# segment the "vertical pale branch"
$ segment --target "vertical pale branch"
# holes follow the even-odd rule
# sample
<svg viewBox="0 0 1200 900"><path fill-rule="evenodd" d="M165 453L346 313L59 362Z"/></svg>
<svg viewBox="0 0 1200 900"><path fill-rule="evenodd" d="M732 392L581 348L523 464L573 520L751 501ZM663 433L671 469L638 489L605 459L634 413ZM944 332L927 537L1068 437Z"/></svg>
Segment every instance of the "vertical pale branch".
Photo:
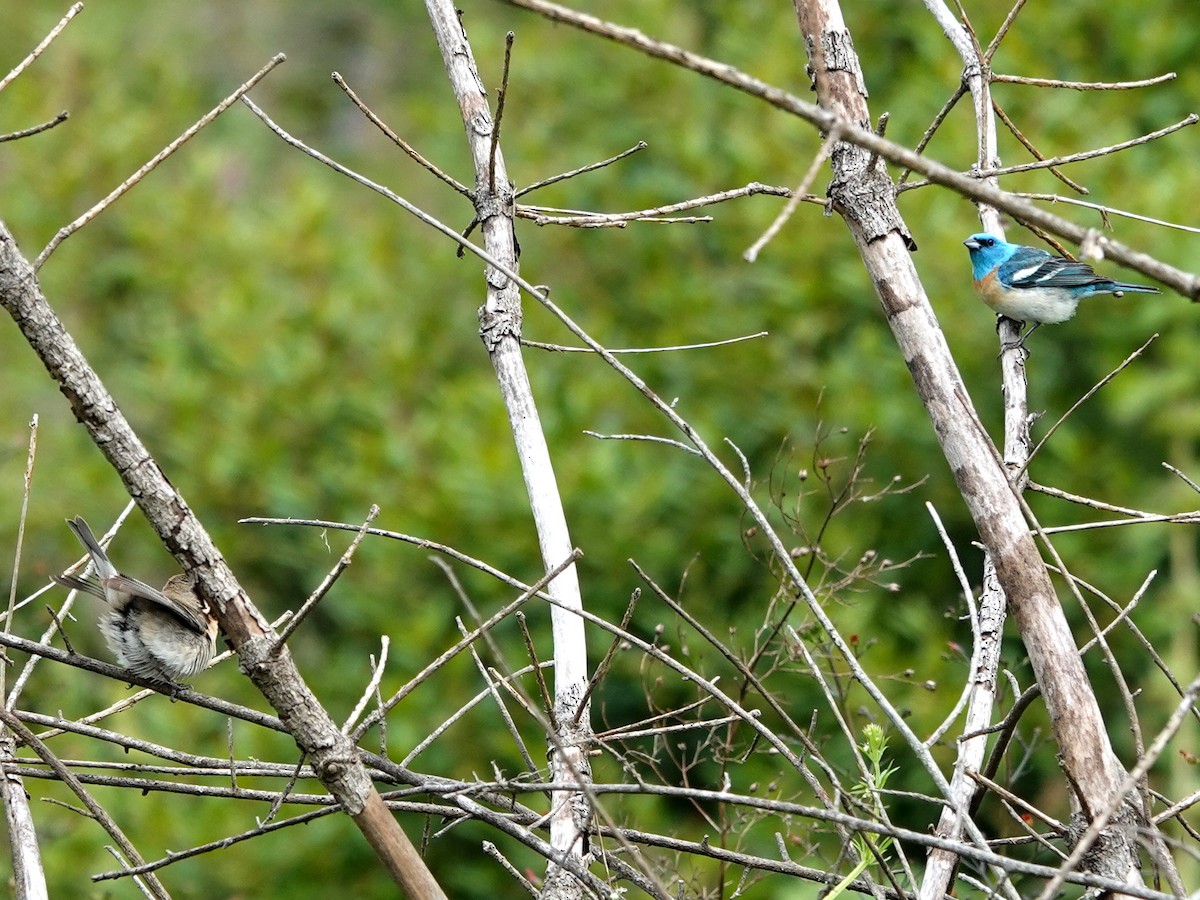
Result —
<svg viewBox="0 0 1200 900"><path fill-rule="evenodd" d="M14 896L23 900L45 900L48 896L37 834L23 780L17 773L0 770L0 799L4 806L13 871L12 876ZM0 731L0 765L5 768L17 760L16 741L12 733L6 728Z"/></svg>
<svg viewBox="0 0 1200 900"><path fill-rule="evenodd" d="M48 897L37 834L27 793L22 779L18 774L5 770L0 772L0 801L4 805L13 870L12 877L15 895L22 900L41 900ZM21 513L19 518L17 545L4 629L13 632L17 583L36 452L38 428L38 416L34 415L30 423L31 435L23 485ZM0 765L15 762L17 745L13 734L5 727L0 727ZM4 666L0 664L0 693L6 691L7 674ZM15 695L9 698L6 708L16 700Z"/></svg>
<svg viewBox="0 0 1200 900"><path fill-rule="evenodd" d="M829 196L857 241L863 260L960 490L996 570L996 577L1008 600L1044 696L1067 777L1090 821L1120 789L1123 770L1111 747L1100 710L1045 567L995 449L975 413L909 255L913 244L895 206L893 186L884 169L862 148L844 144L832 153L834 177ZM861 127L871 121L861 83L861 70L836 0L794 0L811 63L820 106ZM1125 835L1113 835L1113 848L1120 841Z"/></svg>
<svg viewBox="0 0 1200 900"><path fill-rule="evenodd" d="M991 724L1006 608L1005 595L997 577L993 558L990 552L985 556L977 633L987 642L985 647L976 647L971 678L971 696L962 731L975 736L960 742L951 781L953 804L942 809L934 834L954 841L962 835L963 821L982 786L967 773L981 770L989 737L982 732ZM981 171L998 166L997 132L991 110L990 85L974 39L941 0L924 0L927 7L964 63L963 82L972 96L978 137L978 164ZM1022 349L1017 348L1002 354L1005 406L1004 459L1009 471L1023 471L1029 454L1027 393ZM929 853L920 892L921 900L933 900L949 893L958 861L957 855L945 849L933 848ZM1002 235L999 211L985 203L978 204L984 230ZM1020 331L1017 323L1001 317L998 328L1003 346L1014 344ZM998 188L997 178L984 179Z"/></svg>
<svg viewBox="0 0 1200 900"><path fill-rule="evenodd" d="M548 570L570 556L573 550L551 460L520 349L521 310L518 284L490 265L486 272L487 298L480 312L482 336L498 379L518 452L545 565ZM474 203L488 253L515 273L518 269L514 226L514 193L496 135L486 93L453 3L448 0L426 0L427 9L460 110L475 167ZM556 601L551 610L555 669L555 699L551 717L551 780L559 784L591 779L587 753L591 732L586 700L587 668L583 621L569 610L583 608L576 568L573 564L549 585L548 591ZM552 847L586 864L589 859L587 831L592 814L585 792L553 792L550 825ZM543 896L576 896L582 888L563 869L551 864Z"/></svg>

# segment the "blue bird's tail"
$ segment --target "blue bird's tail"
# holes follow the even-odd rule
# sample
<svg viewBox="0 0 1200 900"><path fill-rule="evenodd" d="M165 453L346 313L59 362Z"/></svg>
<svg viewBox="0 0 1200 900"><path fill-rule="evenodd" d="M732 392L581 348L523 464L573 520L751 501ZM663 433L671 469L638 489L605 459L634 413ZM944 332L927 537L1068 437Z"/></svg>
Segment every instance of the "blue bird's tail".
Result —
<svg viewBox="0 0 1200 900"><path fill-rule="evenodd" d="M1105 289L1114 293L1133 293L1158 294L1162 292L1157 288L1150 286L1128 283L1117 282L1113 281Z"/></svg>

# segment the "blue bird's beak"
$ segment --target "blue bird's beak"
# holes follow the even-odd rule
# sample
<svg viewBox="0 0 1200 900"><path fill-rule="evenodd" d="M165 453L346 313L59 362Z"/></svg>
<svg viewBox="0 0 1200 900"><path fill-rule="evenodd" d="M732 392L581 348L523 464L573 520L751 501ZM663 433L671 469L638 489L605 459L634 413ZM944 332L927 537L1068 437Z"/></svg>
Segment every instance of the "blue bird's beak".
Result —
<svg viewBox="0 0 1200 900"><path fill-rule="evenodd" d="M978 241L973 238L970 238L962 243L970 250L974 250L979 249L981 245Z"/></svg>

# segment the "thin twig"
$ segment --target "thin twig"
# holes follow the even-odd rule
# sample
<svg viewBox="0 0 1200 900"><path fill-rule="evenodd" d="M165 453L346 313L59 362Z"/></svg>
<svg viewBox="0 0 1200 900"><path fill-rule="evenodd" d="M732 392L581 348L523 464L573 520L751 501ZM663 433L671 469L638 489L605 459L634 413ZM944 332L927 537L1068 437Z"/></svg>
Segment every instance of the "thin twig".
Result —
<svg viewBox="0 0 1200 900"><path fill-rule="evenodd" d="M387 660L390 643L390 638L386 635L382 635L379 658L377 662L372 657L372 676L358 703L346 720L341 729L344 734L348 734L350 727L361 715L372 698L377 694Z"/></svg>
<svg viewBox="0 0 1200 900"><path fill-rule="evenodd" d="M1114 617L1104 629L1097 634L1079 649L1079 654L1084 654L1103 639L1115 628L1126 621L1135 609L1157 575L1157 570L1151 570L1147 575L1142 584L1134 594L1129 603L1119 611L1118 615Z"/></svg>
<svg viewBox="0 0 1200 900"><path fill-rule="evenodd" d="M994 54L1025 4L1026 0L1016 0L988 47L979 57L984 67L988 67Z"/></svg>
<svg viewBox="0 0 1200 900"><path fill-rule="evenodd" d="M991 81L1041 87L1063 88L1081 91L1102 90L1126 90L1151 86L1174 80L1177 76L1175 72L1170 72L1149 79L1121 82L1080 82L991 73Z"/></svg>
<svg viewBox="0 0 1200 900"><path fill-rule="evenodd" d="M1011 166L980 170L974 174L982 179L1029 171L1088 160L1145 144L1200 122L1200 115L1193 113L1174 124L1131 140L1101 148L1039 161Z"/></svg>
<svg viewBox="0 0 1200 900"><path fill-rule="evenodd" d="M495 844L489 841L484 841L482 845L483 851L497 861L506 872L512 877L533 897L537 897L539 893L532 883L527 879L504 857Z"/></svg>
<svg viewBox="0 0 1200 900"><path fill-rule="evenodd" d="M1200 511L1187 513L1170 515L1140 515L1136 518L1082 523L1071 525L1044 527L1043 532L1048 535L1126 526L1160 523L1175 524L1195 524L1200 523Z"/></svg>
<svg viewBox="0 0 1200 900"><path fill-rule="evenodd" d="M76 1L67 12L38 45L14 68L0 81L0 91L2 91L39 57L70 22L82 9L84 4Z"/></svg>
<svg viewBox="0 0 1200 900"><path fill-rule="evenodd" d="M534 596L543 596L544 587L583 556L577 548L564 560L548 571L533 585L527 588L520 596L497 612L433 661L427 665L374 712L363 720L351 734L351 739L355 742L359 741L363 733L383 717L421 683L464 649Z"/></svg>
<svg viewBox="0 0 1200 900"><path fill-rule="evenodd" d="M574 169L539 181L516 191L514 197L518 198L526 194L573 177L608 166L648 147L647 141L640 141L628 149L609 158Z"/></svg>
<svg viewBox="0 0 1200 900"><path fill-rule="evenodd" d="M513 588L524 590L527 586L522 582L476 558L468 555L449 546L427 539L378 528L369 528L366 533L374 536L387 538L411 544L424 549L430 549L470 566ZM358 531L360 526L336 521L313 519L261 517L248 517L238 520L238 524L297 526L311 527L325 530Z"/></svg>
<svg viewBox="0 0 1200 900"><path fill-rule="evenodd" d="M1053 194L1018 192L1013 195L1032 200L1045 201L1053 203L1065 203L1095 210L1105 217L1112 215L1152 224L1160 227L1184 231L1191 233L1200 234L1200 227L1191 226L1155 218L1099 204L1081 200L1073 197L1065 197Z"/></svg>
<svg viewBox="0 0 1200 900"><path fill-rule="evenodd" d="M0 143L26 138L51 129L64 122L70 117L68 111L63 111L49 121L21 130L0 135Z"/></svg>
<svg viewBox="0 0 1200 900"><path fill-rule="evenodd" d="M596 687L605 676L617 651L623 642L619 636L614 636L604 656L596 667L590 678L580 701L573 720L573 726L577 727ZM621 630L627 630L641 595L641 588L635 588L631 595L620 624Z"/></svg>
<svg viewBox="0 0 1200 900"><path fill-rule="evenodd" d="M792 195L787 188L752 182L745 186L672 204L646 209L621 213L586 213L577 215L557 216L543 214L540 207L520 205L516 209L516 216L530 220L539 226L556 225L593 228L606 227L622 227L632 221L672 223L711 221L711 217L685 218L665 218L677 212L694 209L744 197L762 194L787 197Z"/></svg>
<svg viewBox="0 0 1200 900"><path fill-rule="evenodd" d="M958 85L955 91L935 116L933 120L924 133L913 151L920 155L928 145L938 129L959 101L968 91L965 77ZM906 167L902 172L897 182L898 186L903 186L913 170Z"/></svg>
<svg viewBox="0 0 1200 900"><path fill-rule="evenodd" d="M932 746L939 742L965 708L975 691L976 684L984 680L994 680L995 673L979 673L979 661L983 643L973 590L967 577L956 549L940 517L932 503L926 502L925 506L945 547L961 591L968 606L968 619L972 634L972 655L968 668L970 675L954 707L939 727L934 730L925 742L925 746Z"/></svg>
<svg viewBox="0 0 1200 900"><path fill-rule="evenodd" d="M1045 155L1041 153L1027 136L1017 126L992 96L992 106L994 111L1013 136L1039 161L1046 161ZM1056 166L1050 166L1050 172L1067 186L1081 194L1089 194L1088 190L1067 176Z"/></svg>
<svg viewBox="0 0 1200 900"><path fill-rule="evenodd" d="M795 212L824 163L831 153L833 148L840 139L841 129L835 127L828 135L815 156L801 181L793 191L787 203L762 235L743 253L743 258L749 262L755 262L760 252L778 233Z"/></svg>
<svg viewBox="0 0 1200 900"><path fill-rule="evenodd" d="M53 251L67 238L88 223L140 181L163 161L245 94L277 66L286 60L286 56L281 53L275 55L263 68L180 135L94 206L65 227L59 230L33 263L34 271L38 270Z"/></svg>
<svg viewBox="0 0 1200 900"><path fill-rule="evenodd" d="M465 702L454 712L448 716L405 755L400 764L407 767L446 732L482 702L490 697L495 700L510 729L515 729L515 724L501 700L497 688L502 686L517 700L523 709L528 709L526 700L516 691L511 682L534 671L532 666L526 666L504 676L493 669L481 672L487 686ZM530 773L537 773L537 768L523 742L518 736L518 749ZM543 667L551 667L554 663L547 661L539 664ZM473 658L478 659L472 643L470 648Z"/></svg>
<svg viewBox="0 0 1200 900"><path fill-rule="evenodd" d="M529 772L536 773L538 769L515 722L496 685L496 680L505 680L493 678L494 669L490 670L483 662L475 646L471 644L469 651L476 668L487 687L487 693L492 697L510 735ZM461 633L466 634L466 628L460 617L455 619ZM537 664L541 668L547 668L553 665L552 660ZM514 678L528 672L532 666L512 674Z"/></svg>
<svg viewBox="0 0 1200 900"><path fill-rule="evenodd" d="M489 161L489 189L494 192L496 188L496 161L499 145L501 128L508 90L511 58L511 53L515 38L514 32L508 31L505 37L505 47L500 86L497 93L497 109L490 138Z"/></svg>
<svg viewBox="0 0 1200 900"><path fill-rule="evenodd" d="M1163 461L1162 465L1186 483L1190 487L1200 494L1200 485L1196 481L1189 477L1176 467Z"/></svg>
<svg viewBox="0 0 1200 900"><path fill-rule="evenodd" d="M340 576L351 564L356 550L367 534L370 525L381 511L378 505L372 504L367 516L354 539L335 565L287 624L269 652L273 655L278 654L288 639L329 591Z"/></svg>
<svg viewBox="0 0 1200 900"><path fill-rule="evenodd" d="M1032 816L1037 818L1061 836L1065 836L1069 831L1063 824L1005 788L1001 785L976 771L968 771L966 775L985 788L1013 804L1024 809Z"/></svg>
<svg viewBox="0 0 1200 900"><path fill-rule="evenodd" d="M1133 352L1116 367L1107 374L1081 397L1060 417L1035 446L1020 469L1010 480L1014 483L1020 480L1039 451L1065 421L1071 415L1105 385L1111 381L1135 360L1159 337L1159 333L1154 333L1147 339L1143 345Z"/></svg>
<svg viewBox="0 0 1200 900"><path fill-rule="evenodd" d="M527 621L523 612L518 611L515 616L520 631L530 660L534 670L535 678L551 732L557 734L562 732L557 717L557 712L545 679L542 664L538 657L535 643L528 629Z"/></svg>
<svg viewBox="0 0 1200 900"><path fill-rule="evenodd" d="M702 456L700 451L677 440L658 436L630 434L603 434L584 429L583 434L601 440L622 440L641 441L653 443L659 443L675 447L695 456Z"/></svg>
<svg viewBox="0 0 1200 900"><path fill-rule="evenodd" d="M28 513L28 507L32 484L33 471L37 453L37 441L39 430L39 417L34 413L29 424L30 433L27 454L27 459L22 486L22 495L14 553L14 563L10 585L10 590L5 621L9 629L13 629L18 579L21 563L25 530ZM0 665L0 696L6 691L7 665ZM16 698L8 699L7 705L10 709Z"/></svg>
<svg viewBox="0 0 1200 900"><path fill-rule="evenodd" d="M613 355L670 352L714 348L765 337L770 333L766 331L761 331L757 333L716 341L661 347L607 349ZM545 343L521 338L521 345L553 352L596 353L591 347L574 347Z"/></svg>
<svg viewBox="0 0 1200 900"><path fill-rule="evenodd" d="M343 91L362 113L387 137L416 162L462 195L468 197L472 196L472 191L424 157L403 139L396 134L376 113L367 106L349 86L336 70L332 75L332 79Z"/></svg>
<svg viewBox="0 0 1200 900"><path fill-rule="evenodd" d="M98 882L151 873L179 861L231 846L246 840L299 824L306 824L314 820L341 811L341 806L327 806L282 821L263 824L249 830L182 851L169 853L164 857L149 863L141 862L136 866L126 870L101 873L91 876L92 882Z"/></svg>
<svg viewBox="0 0 1200 900"><path fill-rule="evenodd" d="M274 802L264 818L258 823L261 827L273 821L285 801L294 796L292 791L302 772L305 768L304 762L307 755L302 751L290 778L283 789L279 794L278 800Z"/></svg>

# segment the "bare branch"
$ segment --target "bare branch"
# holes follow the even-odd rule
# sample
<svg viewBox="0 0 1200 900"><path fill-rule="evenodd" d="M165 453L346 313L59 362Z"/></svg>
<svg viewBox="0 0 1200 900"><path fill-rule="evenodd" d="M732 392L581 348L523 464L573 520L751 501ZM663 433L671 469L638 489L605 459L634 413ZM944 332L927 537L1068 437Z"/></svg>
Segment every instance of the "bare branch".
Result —
<svg viewBox="0 0 1200 900"><path fill-rule="evenodd" d="M446 173L424 157L410 145L396 134L382 119L367 106L349 86L338 72L333 72L332 79L373 124L416 162L462 195L470 196L472 192L468 188Z"/></svg>
<svg viewBox="0 0 1200 900"><path fill-rule="evenodd" d="M0 81L0 91L2 91L11 83L43 53L54 40L83 8L83 2L75 2L67 12L38 45L13 69Z"/></svg>
<svg viewBox="0 0 1200 900"><path fill-rule="evenodd" d="M990 66L991 61L1002 40L1007 34L1025 4L1026 0L1016 0L987 48L980 56L983 66Z"/></svg>
<svg viewBox="0 0 1200 900"><path fill-rule="evenodd" d="M103 199L68 225L58 231L34 262L33 267L36 272L58 245L93 219L141 180L164 160L239 99L277 66L286 60L286 56L281 53L275 56L251 78L142 166Z"/></svg>
<svg viewBox="0 0 1200 900"><path fill-rule="evenodd" d="M601 440L621 440L640 441L663 444L674 447L695 456L702 456L700 451L678 440L650 435L626 434L603 434L584 429L583 434Z"/></svg>
<svg viewBox="0 0 1200 900"><path fill-rule="evenodd" d="M769 243L793 214L804 197L819 171L830 154L834 146L840 139L840 129L835 127L826 137L798 186L793 190L788 202L764 233L742 255L747 262L754 262L762 248Z"/></svg>
<svg viewBox="0 0 1200 900"><path fill-rule="evenodd" d="M606 167L648 147L646 141L639 141L636 145L612 157L571 170L551 177L517 190L515 194L517 198L534 191L573 177Z"/></svg>
<svg viewBox="0 0 1200 900"><path fill-rule="evenodd" d="M743 187L732 189L714 194L649 209L620 213L586 213L578 215L560 216L543 215L540 207L517 206L516 216L529 219L539 226L550 225L560 225L591 228L606 227L622 227L632 221L653 222L677 212L697 208L757 194L768 194L778 196L790 196L789 189L753 182ZM677 218L661 219L667 223L680 223L704 221L711 221L711 217L685 219Z"/></svg>
<svg viewBox="0 0 1200 900"><path fill-rule="evenodd" d="M769 332L762 331L752 334L716 341L683 345L660 347L636 348L608 348L608 352L616 355L683 351L719 347L768 336ZM521 345L554 352L596 353L591 347L574 347L545 343L522 338Z"/></svg>
<svg viewBox="0 0 1200 900"><path fill-rule="evenodd" d="M1065 197L1051 194L1018 192L1014 195L1023 197L1027 199L1069 204L1100 211L1102 218L1111 215L1148 223L1161 227L1200 234L1200 227L1196 227L1167 221L1103 205L1080 200L1072 197Z"/></svg>
<svg viewBox="0 0 1200 900"><path fill-rule="evenodd" d="M1051 427L1029 454L1028 458L1014 477L1019 479L1024 473L1035 456L1066 419L1105 385L1111 381L1134 361L1159 337L1158 333L1154 333L1137 349L1099 381L1072 405Z"/></svg>
<svg viewBox="0 0 1200 900"><path fill-rule="evenodd" d="M372 655L372 675L357 704L342 726L341 731L346 735L349 731L351 726L362 714L372 697L376 695L386 665L390 643L390 638L384 634L381 638L380 655L377 663Z"/></svg>
<svg viewBox="0 0 1200 900"><path fill-rule="evenodd" d="M1080 91L1103 90L1126 90L1158 85L1175 79L1177 75L1173 71L1148 79L1120 82L1079 82L992 73L990 77L992 82L1010 83L1030 86L1073 89Z"/></svg>
<svg viewBox="0 0 1200 900"><path fill-rule="evenodd" d="M497 155L499 150L499 142L508 88L511 60L511 54L515 36L514 32L508 31L505 37L505 47L501 78L501 84L497 92L497 108L490 140L488 175L490 189L495 192L496 188Z"/></svg>
<svg viewBox="0 0 1200 900"><path fill-rule="evenodd" d="M1174 124L1131 140L1098 149L1012 166L986 169L976 173L979 177L994 177L1052 167L1091 159L1145 144L1200 122L1200 115L1191 114ZM914 188L919 185L909 185Z"/></svg>
<svg viewBox="0 0 1200 900"><path fill-rule="evenodd" d="M64 122L69 118L68 112L62 111L52 119L38 125L25 129L0 135L0 143L16 140L32 136L51 129Z"/></svg>
<svg viewBox="0 0 1200 900"><path fill-rule="evenodd" d="M28 513L28 506L32 482L34 464L36 459L39 418L35 413L29 424L30 432L27 459L22 485L22 495L14 553L14 560L6 615L4 621L9 629L13 628L18 579L24 542L24 536ZM0 695L6 691L7 666L0 663ZM9 709L16 698L9 698L8 705Z"/></svg>

